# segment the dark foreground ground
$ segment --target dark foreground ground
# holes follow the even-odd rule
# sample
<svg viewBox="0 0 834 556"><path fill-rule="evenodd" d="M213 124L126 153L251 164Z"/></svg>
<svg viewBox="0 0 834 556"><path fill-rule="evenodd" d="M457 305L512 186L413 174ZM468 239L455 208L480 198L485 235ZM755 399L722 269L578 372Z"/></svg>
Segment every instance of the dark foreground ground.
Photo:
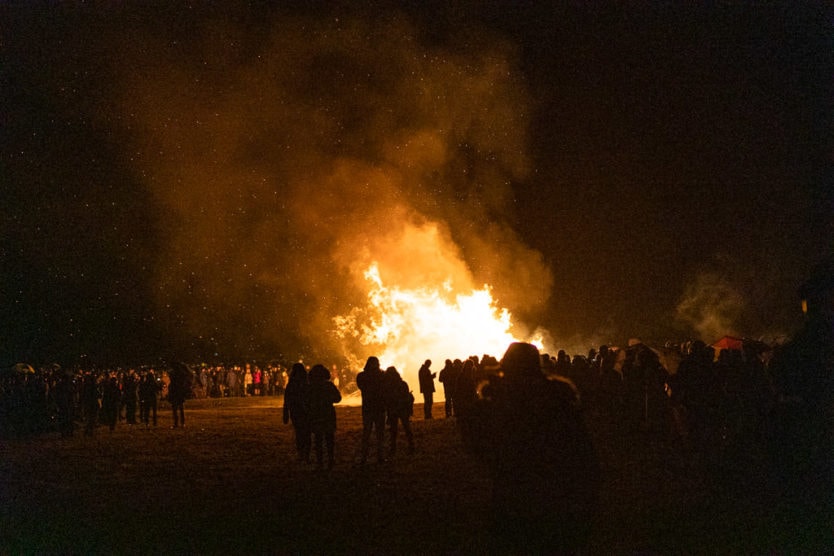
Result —
<svg viewBox="0 0 834 556"><path fill-rule="evenodd" d="M292 429L280 422L280 398L195 399L186 402L187 428L170 430L171 418L164 403L157 429L119 424L114 433L100 426L93 437L59 438L56 433L25 440L2 440L0 446L0 554L260 553L463 554L506 553L485 528L490 488L485 469L462 451L453 420L413 421L418 451L409 457L404 450L391 462L360 467L355 464L361 431L360 408L338 406L337 466L325 473L295 461ZM730 466L720 449L707 453L681 442L624 431L588 416L602 460L604 474L603 507L595 524L587 554L825 554L833 551L832 493L791 491L762 472L762 455L753 447L737 447Z"/></svg>

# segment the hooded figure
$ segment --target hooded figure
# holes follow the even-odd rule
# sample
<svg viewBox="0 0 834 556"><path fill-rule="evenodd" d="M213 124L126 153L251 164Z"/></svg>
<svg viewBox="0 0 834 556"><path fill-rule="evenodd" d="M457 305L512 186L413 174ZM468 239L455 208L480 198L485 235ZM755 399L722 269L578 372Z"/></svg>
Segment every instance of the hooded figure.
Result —
<svg viewBox="0 0 834 556"><path fill-rule="evenodd" d="M362 372L358 373L356 380L357 385L362 395L362 409L363 431L361 445L361 463L365 463L369 454L371 432L375 431L377 443L377 458L379 462L383 462L385 458L384 453L384 433L386 409L384 387L384 375L381 369L379 359L375 356L370 356L367 360Z"/></svg>
<svg viewBox="0 0 834 556"><path fill-rule="evenodd" d="M309 386L306 368L301 362L293 364L284 395L283 413L282 418L284 424L291 423L294 429L297 455L299 461L303 463L309 463L311 447L311 427L306 404Z"/></svg>
<svg viewBox="0 0 834 556"><path fill-rule="evenodd" d="M310 428L313 435L317 463L320 468L324 467L323 454L323 445L327 447L327 468L332 470L335 460L334 455L335 435L337 420L334 404L341 402L341 395L338 389L331 381L330 371L323 364L316 364L311 369L308 377L309 381L306 402Z"/></svg>
<svg viewBox="0 0 834 556"><path fill-rule="evenodd" d="M490 463L493 476L492 523L495 535L507 544L507 549L546 553L575 552L586 544L598 499L599 464L597 455L581 416L577 391L569 381L549 378L542 373L538 348L528 343L512 343L501 361L500 373L489 387L489 398L480 400L478 434L485 435L478 443L479 454Z"/></svg>

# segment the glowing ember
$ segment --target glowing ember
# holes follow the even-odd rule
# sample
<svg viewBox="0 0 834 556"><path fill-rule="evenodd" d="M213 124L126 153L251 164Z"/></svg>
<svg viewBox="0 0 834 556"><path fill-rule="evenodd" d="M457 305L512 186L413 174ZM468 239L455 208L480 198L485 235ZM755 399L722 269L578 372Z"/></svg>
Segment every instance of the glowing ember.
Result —
<svg viewBox="0 0 834 556"><path fill-rule="evenodd" d="M381 278L378 264L374 261L364 274L369 284L368 307L354 309L351 314L334 318L339 336L355 338L379 357L383 367L395 365L415 392L419 392L416 373L424 360L432 359L432 370L440 372L446 358L465 358L472 355L501 355L509 343L516 341L510 330L512 326L510 312L495 306L489 286L463 293L453 292L449 280L439 287L426 286L412 289L385 285ZM442 386L436 381L437 396L442 396Z"/></svg>

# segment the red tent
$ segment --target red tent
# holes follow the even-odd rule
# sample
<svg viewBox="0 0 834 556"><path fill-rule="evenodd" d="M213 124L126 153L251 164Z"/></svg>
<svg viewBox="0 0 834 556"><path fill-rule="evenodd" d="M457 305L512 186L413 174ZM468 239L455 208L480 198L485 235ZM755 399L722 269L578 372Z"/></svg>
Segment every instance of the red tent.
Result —
<svg viewBox="0 0 834 556"><path fill-rule="evenodd" d="M752 348L759 357L762 358L773 350L773 347L762 341L745 338L739 338L731 336L725 336L711 344L715 351L715 358L717 360L721 351L725 349L744 351L748 351Z"/></svg>
<svg viewBox="0 0 834 556"><path fill-rule="evenodd" d="M731 336L725 336L713 343L711 347L718 351L725 349L737 350L742 351L744 344L744 339L738 338Z"/></svg>

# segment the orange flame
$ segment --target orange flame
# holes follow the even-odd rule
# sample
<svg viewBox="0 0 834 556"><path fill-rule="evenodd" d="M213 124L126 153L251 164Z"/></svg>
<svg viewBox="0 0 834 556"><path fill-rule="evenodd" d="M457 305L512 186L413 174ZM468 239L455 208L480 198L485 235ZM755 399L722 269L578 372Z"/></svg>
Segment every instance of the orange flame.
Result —
<svg viewBox="0 0 834 556"><path fill-rule="evenodd" d="M496 308L489 285L467 292L454 292L449 279L439 287L425 286L410 289L383 283L378 264L374 261L363 274L370 287L368 294L368 307L354 309L349 316L336 317L337 334L343 337L353 337L363 345L375 350L383 367L395 365L414 392L419 392L417 370L427 358L432 360L432 371L440 373L446 359L463 358L488 354L500 357L510 342L517 341L510 331L512 326L509 310ZM436 382L438 397L442 397L442 386Z"/></svg>

